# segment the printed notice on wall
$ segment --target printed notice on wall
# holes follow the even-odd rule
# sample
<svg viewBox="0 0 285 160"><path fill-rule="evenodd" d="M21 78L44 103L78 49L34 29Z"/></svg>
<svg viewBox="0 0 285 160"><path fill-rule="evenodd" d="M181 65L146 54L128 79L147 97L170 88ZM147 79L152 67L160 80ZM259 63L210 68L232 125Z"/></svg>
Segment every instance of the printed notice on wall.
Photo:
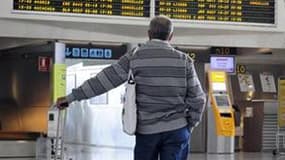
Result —
<svg viewBox="0 0 285 160"><path fill-rule="evenodd" d="M64 64L54 64L53 71L53 102L56 102L57 98L61 97L66 95L66 65Z"/></svg>
<svg viewBox="0 0 285 160"><path fill-rule="evenodd" d="M278 121L279 127L284 127L285 125L285 77L280 77L278 81L278 100L279 104L278 113Z"/></svg>
<svg viewBox="0 0 285 160"><path fill-rule="evenodd" d="M262 88L262 90L263 92L276 93L276 89L274 77L272 73L263 72L265 73L260 73L260 77Z"/></svg>
<svg viewBox="0 0 285 160"><path fill-rule="evenodd" d="M255 88L252 76L251 74L238 74L238 79L241 93L242 92L256 91L255 90Z"/></svg>
<svg viewBox="0 0 285 160"><path fill-rule="evenodd" d="M252 118L254 115L254 111L253 107L246 107L244 117L247 118Z"/></svg>
<svg viewBox="0 0 285 160"><path fill-rule="evenodd" d="M278 81L278 97L279 101L281 101L285 103L285 77L280 77Z"/></svg>

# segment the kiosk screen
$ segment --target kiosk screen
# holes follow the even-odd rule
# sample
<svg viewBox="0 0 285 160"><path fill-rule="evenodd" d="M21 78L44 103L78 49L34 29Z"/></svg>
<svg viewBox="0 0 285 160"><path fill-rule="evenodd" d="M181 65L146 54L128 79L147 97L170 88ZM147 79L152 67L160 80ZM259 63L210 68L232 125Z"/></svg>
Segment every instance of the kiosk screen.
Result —
<svg viewBox="0 0 285 160"><path fill-rule="evenodd" d="M212 83L212 87L213 91L226 91L227 90L226 85L225 83L219 83L215 82L217 83Z"/></svg>
<svg viewBox="0 0 285 160"><path fill-rule="evenodd" d="M218 107L230 107L229 100L228 101L228 96L226 95L217 95L219 96L216 95L215 97L216 103Z"/></svg>

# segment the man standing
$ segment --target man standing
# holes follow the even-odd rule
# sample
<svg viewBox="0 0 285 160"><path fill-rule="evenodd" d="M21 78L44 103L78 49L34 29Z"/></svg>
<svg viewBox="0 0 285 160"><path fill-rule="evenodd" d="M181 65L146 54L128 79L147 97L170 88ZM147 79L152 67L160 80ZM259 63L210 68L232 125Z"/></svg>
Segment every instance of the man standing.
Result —
<svg viewBox="0 0 285 160"><path fill-rule="evenodd" d="M192 129L201 121L202 114L204 109L206 98L196 73L192 59L184 53L173 48L169 43L173 36L173 26L171 20L164 16L156 16L151 20L148 31L149 41L139 47L134 53L130 52L121 57L118 62L104 69L94 77L86 81L80 87L73 89L72 93L65 97L59 98L56 105L61 109L76 100L78 101L100 95L124 83L127 79L129 69L132 69L136 83L136 98L138 113L138 121L136 133L136 143L134 153L134 160L158 160L158 156L162 160L187 160L190 138Z"/></svg>

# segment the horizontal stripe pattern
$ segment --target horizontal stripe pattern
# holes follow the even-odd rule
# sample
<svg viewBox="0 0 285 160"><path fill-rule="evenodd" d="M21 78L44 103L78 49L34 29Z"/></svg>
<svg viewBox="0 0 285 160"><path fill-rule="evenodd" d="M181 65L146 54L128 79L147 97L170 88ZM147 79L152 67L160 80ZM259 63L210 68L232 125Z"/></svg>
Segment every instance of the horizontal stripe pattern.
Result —
<svg viewBox="0 0 285 160"><path fill-rule="evenodd" d="M185 100L186 105L188 106L189 112L188 123L190 123L189 125L193 126L197 126L198 123L202 120L202 116L205 108L206 100L206 96L202 88L195 69L193 62L189 61L187 61L187 66L186 64L187 69L187 73L186 71L187 77L187 92Z"/></svg>
<svg viewBox="0 0 285 160"><path fill-rule="evenodd" d="M86 82L81 86L89 85L90 86L89 90L91 89L93 91L94 95L91 96L91 95L88 97L85 98L90 98L94 96L95 95L96 96L102 94L107 91L103 86L99 80L98 77L94 77L94 78L89 79L87 82L88 83L90 84L86 84ZM78 100L80 100L79 98Z"/></svg>
<svg viewBox="0 0 285 160"><path fill-rule="evenodd" d="M172 50L171 50L167 52L166 53L165 49L157 48L149 50L138 50L138 53L137 51L136 56L140 58L141 59L146 59L163 58L173 58L178 59L176 58L180 59L180 57L178 57L175 53L174 55Z"/></svg>
<svg viewBox="0 0 285 160"><path fill-rule="evenodd" d="M118 64L113 64L113 66L111 66L114 70L116 73L115 72L114 76L118 76L118 79L119 77L122 81L126 81L128 73L129 72L127 72L122 68L124 67L122 67ZM111 72L110 74L112 74Z"/></svg>
<svg viewBox="0 0 285 160"><path fill-rule="evenodd" d="M137 131L141 134L153 134L163 132L169 131L181 128L186 126L187 124L187 123L186 119L182 117L182 118L170 120L171 121L158 121L157 123L153 123L148 125L143 125L139 120L138 122Z"/></svg>
<svg viewBox="0 0 285 160"><path fill-rule="evenodd" d="M107 77L104 71L99 73L98 72L97 76L96 76L101 83L101 84L107 91L113 89L114 87L114 86Z"/></svg>
<svg viewBox="0 0 285 160"><path fill-rule="evenodd" d="M174 107L178 110L185 109L185 104L178 104L176 105L170 104L156 103L154 107L154 103L137 103L139 104L136 104L140 106L138 110L140 113L140 111L145 112L151 113L156 112L168 112L169 110L173 110L173 106Z"/></svg>
<svg viewBox="0 0 285 160"><path fill-rule="evenodd" d="M178 96L168 97L164 97L160 96L160 97L155 96L151 96L142 94L137 94L136 101L137 99L137 103L146 103L153 104L154 107L158 105L159 104L169 104L173 106L176 105L180 104L184 104L184 97ZM140 107L139 108L140 110Z"/></svg>
<svg viewBox="0 0 285 160"><path fill-rule="evenodd" d="M145 59L134 59L131 63L132 67L134 68L148 66L159 66L176 67L185 67L185 64L183 59L171 58L149 58Z"/></svg>
<svg viewBox="0 0 285 160"><path fill-rule="evenodd" d="M183 78L163 77L148 77L136 76L136 80L138 85L142 85L155 86L166 86L172 87L170 86L177 87L185 87L186 81L184 77Z"/></svg>
<svg viewBox="0 0 285 160"><path fill-rule="evenodd" d="M117 86L124 82L124 81L121 77L117 75L117 73L113 67L107 67L107 68L103 70L103 72L111 83L112 83L113 86Z"/></svg>
<svg viewBox="0 0 285 160"><path fill-rule="evenodd" d="M172 48L168 43L160 41L150 41L141 46L134 55L130 52L126 54L116 63L106 68L95 77L90 79L77 89L73 90L71 98L72 96L76 100L86 99L103 93L123 83L127 80L129 69L132 69L135 77L136 84L136 98L138 110L138 133L156 133L173 130L186 125L186 118L184 117L173 119L168 119L167 123L160 120L152 124L144 124L139 122L142 120L158 119L169 113L183 110L183 108L188 107L191 121L191 124L195 124L199 122L204 109L205 99L205 95L202 89L193 64L192 60L185 54ZM162 126L158 124L164 124Z"/></svg>
<svg viewBox="0 0 285 160"><path fill-rule="evenodd" d="M136 76L145 77L161 77L178 78L185 78L185 68L179 67L152 67L146 66L148 67L140 67L134 68L134 72Z"/></svg>
<svg viewBox="0 0 285 160"><path fill-rule="evenodd" d="M136 90L137 94L142 94L150 96L165 97L184 97L186 92L186 88L171 86L173 87L159 86L151 86L141 85L137 85Z"/></svg>

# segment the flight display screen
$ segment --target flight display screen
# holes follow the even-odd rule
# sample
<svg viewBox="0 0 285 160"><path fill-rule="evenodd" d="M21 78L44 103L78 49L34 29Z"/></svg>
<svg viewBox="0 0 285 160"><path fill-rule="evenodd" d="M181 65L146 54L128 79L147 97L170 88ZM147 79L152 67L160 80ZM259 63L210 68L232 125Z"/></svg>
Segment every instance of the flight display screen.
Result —
<svg viewBox="0 0 285 160"><path fill-rule="evenodd" d="M236 65L235 61L235 57L233 56L211 56L210 59L210 66L211 70L215 70L224 71L228 73L235 73L235 65Z"/></svg>
<svg viewBox="0 0 285 160"><path fill-rule="evenodd" d="M71 13L77 14L100 15L115 15L119 16L142 17L150 17L150 0L13 0L13 5L14 10L29 11L48 12Z"/></svg>
<svg viewBox="0 0 285 160"><path fill-rule="evenodd" d="M162 14L167 16L173 19L194 20L209 21L215 21L238 22L256 23L275 24L275 4L274 0L155 0L155 14L158 15Z"/></svg>

